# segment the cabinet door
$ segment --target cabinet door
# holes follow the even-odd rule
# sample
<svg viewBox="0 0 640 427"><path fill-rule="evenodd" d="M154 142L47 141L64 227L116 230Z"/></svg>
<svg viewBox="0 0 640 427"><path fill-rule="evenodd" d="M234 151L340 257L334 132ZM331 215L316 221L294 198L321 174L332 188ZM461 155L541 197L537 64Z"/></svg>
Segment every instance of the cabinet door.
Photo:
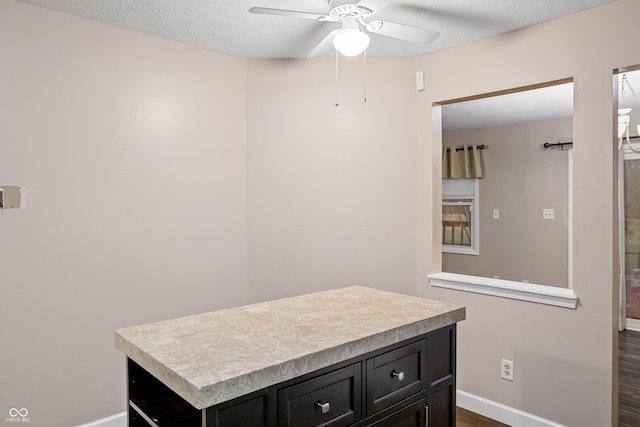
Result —
<svg viewBox="0 0 640 427"><path fill-rule="evenodd" d="M427 368L430 384L429 427L444 427L455 426L455 418L456 396L455 392L456 384L456 330L455 325L434 332L427 337L428 354L427 363Z"/></svg>
<svg viewBox="0 0 640 427"><path fill-rule="evenodd" d="M429 411L428 415L429 419L429 427L448 427L455 426L455 391L453 385L449 385L438 389L437 391L432 391L430 399Z"/></svg>
<svg viewBox="0 0 640 427"><path fill-rule="evenodd" d="M426 426L427 408L426 409L427 401L425 397L417 402L406 407L372 424L369 424L368 427L422 427Z"/></svg>
<svg viewBox="0 0 640 427"><path fill-rule="evenodd" d="M360 420L361 416L361 364L358 363L347 367L283 389L278 392L278 425L290 427L313 427L317 426L330 427L341 427L350 425Z"/></svg>

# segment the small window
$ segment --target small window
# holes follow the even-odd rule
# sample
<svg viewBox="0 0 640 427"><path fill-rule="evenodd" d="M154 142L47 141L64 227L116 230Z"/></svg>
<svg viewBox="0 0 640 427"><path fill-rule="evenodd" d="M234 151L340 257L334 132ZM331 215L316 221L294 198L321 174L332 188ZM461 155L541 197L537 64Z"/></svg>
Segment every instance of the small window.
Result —
<svg viewBox="0 0 640 427"><path fill-rule="evenodd" d="M471 237L472 227L473 199L448 199L443 202L443 244L448 245L471 247L472 241Z"/></svg>
<svg viewBox="0 0 640 427"><path fill-rule="evenodd" d="M477 193L478 179L443 179L442 224L442 252L478 255L478 247Z"/></svg>

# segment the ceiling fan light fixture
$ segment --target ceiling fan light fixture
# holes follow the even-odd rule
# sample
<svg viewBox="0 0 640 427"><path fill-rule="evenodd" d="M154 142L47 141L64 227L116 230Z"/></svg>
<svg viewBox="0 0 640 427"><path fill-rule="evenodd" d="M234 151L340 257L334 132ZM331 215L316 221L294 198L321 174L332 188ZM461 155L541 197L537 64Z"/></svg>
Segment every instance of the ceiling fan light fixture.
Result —
<svg viewBox="0 0 640 427"><path fill-rule="evenodd" d="M346 56L356 56L362 53L368 47L370 40L369 35L357 28L344 28L333 37L333 45L337 51Z"/></svg>

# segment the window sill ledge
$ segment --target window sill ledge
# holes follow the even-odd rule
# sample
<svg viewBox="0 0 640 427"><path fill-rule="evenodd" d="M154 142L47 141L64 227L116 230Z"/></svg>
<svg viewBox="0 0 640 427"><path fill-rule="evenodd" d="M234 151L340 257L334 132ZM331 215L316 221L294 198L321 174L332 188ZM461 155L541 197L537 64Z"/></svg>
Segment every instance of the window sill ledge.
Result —
<svg viewBox="0 0 640 427"><path fill-rule="evenodd" d="M551 286L496 279L442 272L428 275L431 286L477 293L525 301L569 308L576 310L578 299L572 289L555 287Z"/></svg>

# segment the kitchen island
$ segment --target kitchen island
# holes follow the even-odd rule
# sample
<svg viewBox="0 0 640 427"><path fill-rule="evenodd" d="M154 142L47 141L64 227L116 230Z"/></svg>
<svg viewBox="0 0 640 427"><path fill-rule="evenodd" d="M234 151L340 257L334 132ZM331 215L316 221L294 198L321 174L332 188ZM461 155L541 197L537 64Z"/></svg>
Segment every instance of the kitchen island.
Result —
<svg viewBox="0 0 640 427"><path fill-rule="evenodd" d="M127 357L129 408L129 426L178 426L182 427L241 426L388 426L407 421L412 425L431 426L455 426L455 377L456 323L465 319L465 309L460 306L358 286L354 286L120 329L115 332L115 344Z"/></svg>

